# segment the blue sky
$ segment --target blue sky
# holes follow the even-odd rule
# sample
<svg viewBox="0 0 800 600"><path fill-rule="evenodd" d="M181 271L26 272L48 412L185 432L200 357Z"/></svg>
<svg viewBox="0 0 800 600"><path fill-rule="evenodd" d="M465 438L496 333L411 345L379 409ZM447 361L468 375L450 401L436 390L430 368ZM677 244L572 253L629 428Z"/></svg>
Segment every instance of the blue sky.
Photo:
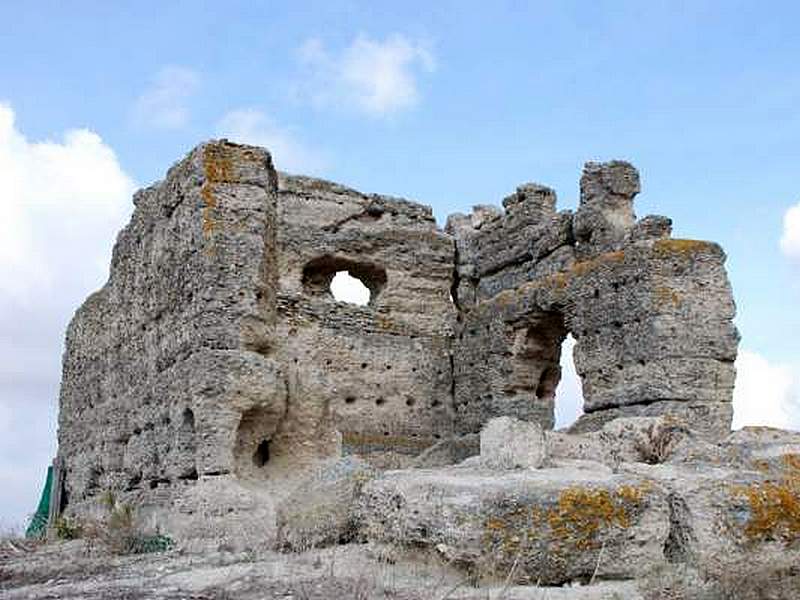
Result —
<svg viewBox="0 0 800 600"><path fill-rule="evenodd" d="M279 168L322 176L362 189L406 197L432 205L438 220L478 203L497 203L520 183L534 180L556 188L562 207L575 207L581 166L587 160L627 158L641 170L643 185L636 213L662 213L674 218L676 236L717 240L727 249L743 339L737 411L741 422L766 422L800 429L800 316L800 221L798 167L800 163L800 5L788 2L256 2L4 2L0 3L0 183L6 221L0 230L0 426L0 518L13 523L34 506L42 471L54 450L56 401L64 326L83 297L103 282L114 234L128 218L131 190L161 178L168 167L201 140L222 135L269 146Z"/></svg>

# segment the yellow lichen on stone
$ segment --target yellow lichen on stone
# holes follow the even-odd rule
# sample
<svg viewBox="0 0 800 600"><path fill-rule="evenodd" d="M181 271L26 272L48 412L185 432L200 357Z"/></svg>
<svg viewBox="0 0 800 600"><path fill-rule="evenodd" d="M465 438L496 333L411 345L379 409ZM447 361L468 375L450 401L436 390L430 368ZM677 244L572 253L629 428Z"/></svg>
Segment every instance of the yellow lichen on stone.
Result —
<svg viewBox="0 0 800 600"><path fill-rule="evenodd" d="M656 254L663 257L674 255L689 257L701 252L713 250L716 246L711 242L699 240L681 239L671 239L661 239L656 241L653 247Z"/></svg>
<svg viewBox="0 0 800 600"><path fill-rule="evenodd" d="M782 455L781 459L787 471L796 473L796 476L800 477L800 454L794 453L787 453Z"/></svg>
<svg viewBox="0 0 800 600"><path fill-rule="evenodd" d="M738 486L733 490L736 495L745 497L749 506L749 517L744 532L749 541L783 541L787 543L794 543L800 541L800 454L784 454L781 458L783 476L775 481L769 480L744 486Z"/></svg>
<svg viewBox="0 0 800 600"><path fill-rule="evenodd" d="M654 300L657 307L664 307L670 304L675 308L680 307L682 300L680 294L675 290L666 286L657 286L654 290Z"/></svg>
<svg viewBox="0 0 800 600"><path fill-rule="evenodd" d="M522 541L546 541L550 552L555 554L571 550L589 550L599 548L601 544L599 538L602 531L615 528L627 529L643 505L646 495L650 489L647 485L639 486L624 485L614 489L574 486L561 491L554 505L535 505L521 506L499 516L491 517L484 522L484 545L487 552L500 551L506 554L517 553Z"/></svg>
<svg viewBox="0 0 800 600"><path fill-rule="evenodd" d="M201 189L201 196L204 202L202 213L203 222L202 227L204 235L208 238L212 236L215 229L214 212L218 205L217 199L214 195L214 186L219 183L226 182L232 182L234 178L233 160L228 150L224 144L209 144L203 148L203 168L205 179Z"/></svg>
<svg viewBox="0 0 800 600"><path fill-rule="evenodd" d="M601 266L621 262L624 260L625 256L623 251L617 251L613 252L607 252L591 259L575 263L570 270L571 273L576 276L582 276L592 271Z"/></svg>

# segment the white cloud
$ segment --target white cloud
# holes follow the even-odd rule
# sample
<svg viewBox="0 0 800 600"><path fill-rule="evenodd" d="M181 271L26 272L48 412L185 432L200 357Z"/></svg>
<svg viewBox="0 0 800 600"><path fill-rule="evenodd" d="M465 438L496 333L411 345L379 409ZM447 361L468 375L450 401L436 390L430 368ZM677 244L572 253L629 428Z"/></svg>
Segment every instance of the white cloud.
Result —
<svg viewBox="0 0 800 600"><path fill-rule="evenodd" d="M276 168L285 171L307 174L317 174L325 169L326 161L316 152L306 147L287 129L280 127L265 114L257 109L245 108L232 111L224 115L217 125L217 132L219 136L228 138L232 141L265 147L271 152Z"/></svg>
<svg viewBox="0 0 800 600"><path fill-rule="evenodd" d="M781 248L785 255L796 260L800 261L800 203L788 209L784 216L783 223L783 234L780 242Z"/></svg>
<svg viewBox="0 0 800 600"><path fill-rule="evenodd" d="M299 57L306 70L299 92L309 96L313 103L319 106L352 108L373 116L382 116L418 105L420 96L416 79L420 72L430 72L434 70L435 64L432 54L425 46L396 33L383 41L373 40L361 34L338 55L332 55L318 38L309 39L300 49Z"/></svg>
<svg viewBox="0 0 800 600"><path fill-rule="evenodd" d="M69 318L88 293L101 286L106 277L112 243L129 215L134 183L120 166L113 150L96 134L85 129L66 131L61 140L29 141L16 127L11 106L0 103L0 205L3 217L0 221L0 487L0 519L18 521L35 507L45 469L55 450L55 418L64 330Z"/></svg>
<svg viewBox="0 0 800 600"><path fill-rule="evenodd" d="M3 217L0 221L0 298L28 302L33 300L32 295L64 293L63 285L83 289L99 281L97 256L107 256L110 244L129 209L134 183L121 169L114 153L97 134L85 129L66 131L62 141L29 142L15 127L13 111L9 105L0 103L0 183Z"/></svg>
<svg viewBox="0 0 800 600"><path fill-rule="evenodd" d="M174 66L169 66L161 69L156 75L150 85L136 101L134 108L134 118L138 123L164 129L178 129L183 127L189 122L189 114L188 101L195 93L199 87L200 77L195 71L184 67Z"/></svg>
<svg viewBox="0 0 800 600"><path fill-rule="evenodd" d="M747 425L762 425L790 429L800 429L800 372L788 365L771 363L759 354L746 350L741 350L736 362L737 376L733 401L734 413L733 428L737 429Z"/></svg>

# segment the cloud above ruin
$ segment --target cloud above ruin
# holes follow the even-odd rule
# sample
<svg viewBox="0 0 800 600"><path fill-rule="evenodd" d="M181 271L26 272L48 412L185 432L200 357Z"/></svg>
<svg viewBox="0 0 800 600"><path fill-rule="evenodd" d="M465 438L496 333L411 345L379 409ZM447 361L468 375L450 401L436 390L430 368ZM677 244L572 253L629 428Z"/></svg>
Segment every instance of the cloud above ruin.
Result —
<svg viewBox="0 0 800 600"><path fill-rule="evenodd" d="M773 363L757 353L741 348L736 362L737 376L733 399L734 415L732 427L736 429L746 425L760 425L800 430L800 372L789 365Z"/></svg>
<svg viewBox="0 0 800 600"><path fill-rule="evenodd" d="M167 66L159 70L146 89L136 100L133 110L134 121L138 124L161 129L179 129L187 125L190 119L189 101L198 91L200 84L200 75L195 71L186 67L176 66Z"/></svg>
<svg viewBox="0 0 800 600"><path fill-rule="evenodd" d="M268 149L272 155L277 170L307 174L318 174L324 171L328 162L319 152L309 147L298 139L294 132L287 128L280 126L264 112L254 108L240 108L228 112L218 121L216 129L217 135L235 142L261 146Z"/></svg>
<svg viewBox="0 0 800 600"><path fill-rule="evenodd" d="M798 204L788 209L785 214L783 221L783 234L780 242L781 248L785 255L794 260L800 261L800 202Z"/></svg>
<svg viewBox="0 0 800 600"><path fill-rule="evenodd" d="M433 71L436 65L432 52L425 44L398 34L391 35L383 40L377 40L361 34L348 46L337 53L329 51L319 38L308 39L300 49L298 54L303 71L301 84L297 92L319 107L348 109L379 117L415 107L420 102L419 75Z"/></svg>
<svg viewBox="0 0 800 600"><path fill-rule="evenodd" d="M99 287L107 276L113 240L129 216L134 183L121 167L113 150L94 132L84 129L68 130L58 140L30 141L16 126L14 109L8 104L0 103L0 185L4 218L0 222L0 482L3 517L19 521L34 508L44 475L43 468L52 459L55 448L55 424L61 354L66 323L86 295Z"/></svg>

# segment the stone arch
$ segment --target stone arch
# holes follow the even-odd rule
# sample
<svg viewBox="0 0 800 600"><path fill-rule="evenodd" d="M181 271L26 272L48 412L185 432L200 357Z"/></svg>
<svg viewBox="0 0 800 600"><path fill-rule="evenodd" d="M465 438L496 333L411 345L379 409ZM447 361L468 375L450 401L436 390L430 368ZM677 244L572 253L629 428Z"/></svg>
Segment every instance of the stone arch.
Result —
<svg viewBox="0 0 800 600"><path fill-rule="evenodd" d="M513 340L511 350L511 371L507 383L507 391L521 400L530 404L524 416L537 420L544 426L550 428L553 424L556 390L561 378L561 369L560 362L562 345L567 335L567 331L563 316L560 312L551 311L534 313L513 327Z"/></svg>

